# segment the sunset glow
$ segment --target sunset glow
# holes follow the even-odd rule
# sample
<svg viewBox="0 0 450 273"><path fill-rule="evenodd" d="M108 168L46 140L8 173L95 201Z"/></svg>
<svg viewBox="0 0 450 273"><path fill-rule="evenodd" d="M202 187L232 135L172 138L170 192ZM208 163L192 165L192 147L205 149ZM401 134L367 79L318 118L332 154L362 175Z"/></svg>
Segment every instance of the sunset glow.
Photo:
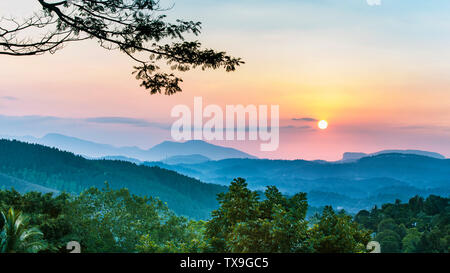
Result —
<svg viewBox="0 0 450 273"><path fill-rule="evenodd" d="M3 117L1 134L42 136L47 133L61 133L107 144L148 148L165 140L170 140L171 109L178 104L192 105L194 96L202 96L205 104L216 104L223 108L228 104L257 105L280 105L280 147L276 152L264 153L252 147L259 147L259 143L218 141L214 144L235 147L260 157L293 159L297 158L339 160L344 152L374 152L384 149L418 149L439 152L450 157L450 53L448 49L450 30L439 23L447 20L450 1L406 1L387 1L379 6L370 6L364 1L297 1L268 2L258 5L245 1L177 1L169 16L203 21L203 27L200 39L207 48L213 47L242 58L247 63L235 72L192 70L183 74L183 92L172 96L150 95L131 74L134 63L121 53L100 48L96 42L88 41L70 45L55 54L19 58L2 56L0 71L0 113ZM93 124L84 120L93 117L119 117L143 120L159 126L138 126L127 123L113 123ZM1 1L0 10L5 14L31 14L35 8L20 1ZM316 124L323 117L333 117L333 127ZM27 123L27 116L39 117L44 125L37 123ZM276 24L267 24L267 17L273 18ZM317 128L327 129L325 135ZM27 124L19 128L20 121Z"/></svg>
<svg viewBox="0 0 450 273"><path fill-rule="evenodd" d="M322 120L318 122L318 127L323 130L327 129L328 125L328 122L326 120Z"/></svg>

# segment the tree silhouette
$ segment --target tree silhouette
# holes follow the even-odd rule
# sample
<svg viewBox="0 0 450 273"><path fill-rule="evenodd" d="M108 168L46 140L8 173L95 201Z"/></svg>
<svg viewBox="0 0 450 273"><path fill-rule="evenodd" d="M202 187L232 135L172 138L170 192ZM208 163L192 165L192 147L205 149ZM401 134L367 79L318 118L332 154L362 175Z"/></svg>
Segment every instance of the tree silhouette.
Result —
<svg viewBox="0 0 450 273"><path fill-rule="evenodd" d="M201 22L178 20L174 23L169 22L164 13L168 10L161 7L158 0L65 0L61 1L37 0L42 8L40 12L22 21L12 18L2 18L0 22L0 55L25 56L53 53L60 49L67 43L86 40L96 40L101 47L110 50L119 50L127 55L137 63L133 73L145 88L150 90L151 94L164 92L167 96L181 91L179 84L183 80L173 73L161 72L161 63L165 63L168 69L183 72L200 66L203 70L223 68L228 72L236 70L237 66L244 63L241 59L232 57L223 52L210 49L203 49L199 41L185 41L187 34L200 35ZM43 35L27 35L41 31Z"/></svg>

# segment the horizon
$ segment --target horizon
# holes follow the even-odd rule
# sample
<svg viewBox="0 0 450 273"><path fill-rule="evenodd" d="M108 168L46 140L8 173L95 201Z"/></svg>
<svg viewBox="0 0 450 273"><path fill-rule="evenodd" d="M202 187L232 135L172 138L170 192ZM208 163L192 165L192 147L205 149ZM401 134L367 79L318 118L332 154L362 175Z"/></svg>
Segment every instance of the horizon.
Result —
<svg viewBox="0 0 450 273"><path fill-rule="evenodd" d="M199 38L206 47L216 48L243 59L247 63L234 72L192 70L184 74L183 92L172 96L151 95L141 87L131 74L133 63L117 52L103 50L91 41L68 46L55 54L20 58L3 56L0 71L0 134L41 136L53 132L116 146L134 146L146 148L171 139L169 126L174 120L170 115L170 109L178 104L192 105L194 96L202 96L206 104L216 104L222 107L229 104L280 105L280 146L276 152L260 152L258 141L212 141L213 144L235 148L258 157L276 159L339 160L343 153L351 151L370 153L387 149L410 149L436 152L450 158L450 80L449 59L450 31L446 9L450 4L439 1L382 1L381 5L368 5L365 0L331 1L295 1L283 0L281 4L265 1L231 1L162 1L162 5L176 3L168 13L170 19L178 17L202 21L203 29ZM1 2L0 9L4 15L12 14L27 16L35 6L17 2L8 4ZM317 120L328 120L329 128L320 131L315 124Z"/></svg>
<svg viewBox="0 0 450 273"><path fill-rule="evenodd" d="M99 145L107 145L116 148L137 148L144 151L148 151L155 147L165 143L176 143L201 142L225 148L230 148L235 149L240 152L242 152L254 157L253 159L260 160L284 160L293 161L297 160L316 161L324 161L330 163L334 163L343 160L346 153L361 153L366 154L362 157L373 156L378 153L383 152L395 153L410 152L415 155L420 155L417 152L433 153L445 157L442 159L450 159L447 156L437 151L432 151L413 149L388 149L390 148L374 151L345 151L338 160L327 160L318 158L316 159L294 158L289 159L279 158L268 158L258 157L254 155L230 146L226 146L218 144L215 144L209 141L192 139L183 141L167 140L162 141L154 145L147 147L143 147L132 145L121 146L112 144L96 142L88 139L84 139L57 133L49 133L41 136L27 135L19 136L0 134L0 139L15 140L22 142L29 143L26 138L30 137L36 140L44 139L49 136L60 136ZM99 159L110 156L112 157L117 156L121 156L138 160L142 162L143 160L135 158L126 154L117 154L99 155L93 158L87 155L73 151L63 149L56 146L52 146L48 144L37 144L52 148L56 148L73 153L73 154L91 158L92 159ZM198 151L200 155L206 151ZM192 154L186 154L186 156L193 155L197 155L194 153ZM424 156L435 158L429 155L421 155ZM178 156L177 155L169 156L169 158ZM209 158L207 158L212 161L219 161Z"/></svg>

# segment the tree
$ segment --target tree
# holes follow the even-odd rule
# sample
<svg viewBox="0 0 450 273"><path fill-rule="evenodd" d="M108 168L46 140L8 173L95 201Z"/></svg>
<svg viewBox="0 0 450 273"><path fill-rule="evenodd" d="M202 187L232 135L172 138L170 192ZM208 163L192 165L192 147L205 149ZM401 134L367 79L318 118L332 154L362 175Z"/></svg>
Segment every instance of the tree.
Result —
<svg viewBox="0 0 450 273"><path fill-rule="evenodd" d="M392 230L387 229L383 231L377 234L377 235L374 240L379 242L381 246L381 251L384 253L396 253L400 252L402 248L401 243L401 239L400 235L396 232Z"/></svg>
<svg viewBox="0 0 450 273"><path fill-rule="evenodd" d="M416 247L416 252L421 253L448 253L450 250L450 228L448 225L443 231L435 227L430 231L425 231L422 235Z"/></svg>
<svg viewBox="0 0 450 273"><path fill-rule="evenodd" d="M91 188L81 193L72 203L68 217L74 227L74 233L70 239L80 242L83 252L125 252L129 253L138 251L147 252L179 252L194 239L199 239L195 235L189 232L194 225L189 226L187 219L176 215L170 211L165 203L155 198L133 195L126 189L113 190L107 183L104 189Z"/></svg>
<svg viewBox="0 0 450 273"><path fill-rule="evenodd" d="M28 222L28 218L24 216L19 212L16 213L13 208L10 208L7 213L1 212L3 220L3 226L2 230L0 234L0 253L29 252L35 253L46 248L45 242L42 239L42 233L35 227L29 227Z"/></svg>
<svg viewBox="0 0 450 273"><path fill-rule="evenodd" d="M220 205L220 208L212 212L212 219L208 222L206 230L206 235L209 240L212 247L215 252L225 252L229 251L229 237L235 227L236 224L248 221L248 220L256 217L258 202L258 194L248 189L246 181L242 178L238 178L233 180L227 193L219 193L217 199Z"/></svg>
<svg viewBox="0 0 450 273"><path fill-rule="evenodd" d="M158 238L154 238L154 235L148 234L141 236L140 240L136 246L136 251L144 253L199 253L203 252L209 248L206 241L204 238L204 234L206 222L202 221L196 221L192 220L181 230L182 232L179 236L158 244Z"/></svg>
<svg viewBox="0 0 450 273"><path fill-rule="evenodd" d="M416 196L410 199L409 202L409 206L412 212L416 214L421 212L423 209L424 203L424 199L421 197L416 195Z"/></svg>
<svg viewBox="0 0 450 273"><path fill-rule="evenodd" d="M355 216L355 220L361 224L366 228L377 230L377 233L374 239L380 243L382 252L430 253L446 253L450 251L450 221L449 198L430 195L426 200L420 196L416 196L410 199L408 203L403 204L397 201L393 204L383 204L381 208L375 208L369 213L362 211Z"/></svg>
<svg viewBox="0 0 450 273"><path fill-rule="evenodd" d="M395 222L392 218L386 218L388 219L383 219L378 225L378 232L380 233L386 230L394 230L396 227L397 226Z"/></svg>
<svg viewBox="0 0 450 273"><path fill-rule="evenodd" d="M183 80L172 73L160 72L162 60L172 70L183 72L196 67L204 69L212 69L223 68L227 71L233 71L240 65L244 63L241 59L232 57L223 52L210 49L202 49L201 43L197 41L186 41L186 36L190 34L196 36L200 34L201 26L200 22L177 20L173 23L169 22L164 12L169 9L160 7L158 0L63 0L56 1L46 0L36 0L42 8L40 12L22 21L12 18L8 19L4 18L0 22L0 54L16 56L26 56L43 54L47 52L53 53L62 48L65 44L86 40L96 40L101 47L110 50L119 50L128 56L137 63L134 73L143 86L153 94L163 92L168 95L181 91L179 84ZM38 33L32 37L28 37L28 33Z"/></svg>
<svg viewBox="0 0 450 273"><path fill-rule="evenodd" d="M308 248L307 235L307 223L305 219L307 207L306 194L302 193L297 194L290 198L283 196L275 186L268 186L265 192L265 200L260 201L257 193L248 189L246 181L240 177L233 180L227 193L219 194L218 198L221 208L212 212L212 219L207 223L206 236L211 246L211 251L218 252L244 253L249 252L255 253L268 252L276 253L307 252Z"/></svg>
<svg viewBox="0 0 450 273"><path fill-rule="evenodd" d="M16 210L27 216L29 225L37 227L43 234L43 240L45 240L47 246L44 252L66 252L66 245L69 240L67 238L72 232L72 223L67 218L66 213L70 204L71 196L66 193L61 193L55 196L51 193L28 192L23 195L14 190L8 190L6 191L0 191L0 210L8 211L12 206ZM0 216L0 227L3 227L3 220Z"/></svg>
<svg viewBox="0 0 450 273"><path fill-rule="evenodd" d="M402 251L405 253L412 253L416 252L417 245L419 244L421 236L421 233L415 228L410 228L412 229L408 229L407 232L406 236L402 239Z"/></svg>
<svg viewBox="0 0 450 273"><path fill-rule="evenodd" d="M370 232L359 227L358 223L352 221L352 217L343 213L336 214L331 206L326 206L318 223L313 226L310 232L311 241L315 252L322 253L354 253L367 252L366 247L371 238Z"/></svg>

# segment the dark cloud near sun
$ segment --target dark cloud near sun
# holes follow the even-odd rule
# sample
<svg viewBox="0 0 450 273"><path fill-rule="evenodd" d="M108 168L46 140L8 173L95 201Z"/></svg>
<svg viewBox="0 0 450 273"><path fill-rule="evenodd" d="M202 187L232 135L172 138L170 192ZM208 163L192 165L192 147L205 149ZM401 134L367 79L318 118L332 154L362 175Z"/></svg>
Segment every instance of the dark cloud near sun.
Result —
<svg viewBox="0 0 450 273"><path fill-rule="evenodd" d="M314 118L308 117L303 117L301 118L292 118L293 121L297 121L312 122L317 122L318 120Z"/></svg>
<svg viewBox="0 0 450 273"><path fill-rule="evenodd" d="M312 127L308 125L300 126L289 125L285 126L281 126L280 129L281 130L298 131L315 131L315 128Z"/></svg>

